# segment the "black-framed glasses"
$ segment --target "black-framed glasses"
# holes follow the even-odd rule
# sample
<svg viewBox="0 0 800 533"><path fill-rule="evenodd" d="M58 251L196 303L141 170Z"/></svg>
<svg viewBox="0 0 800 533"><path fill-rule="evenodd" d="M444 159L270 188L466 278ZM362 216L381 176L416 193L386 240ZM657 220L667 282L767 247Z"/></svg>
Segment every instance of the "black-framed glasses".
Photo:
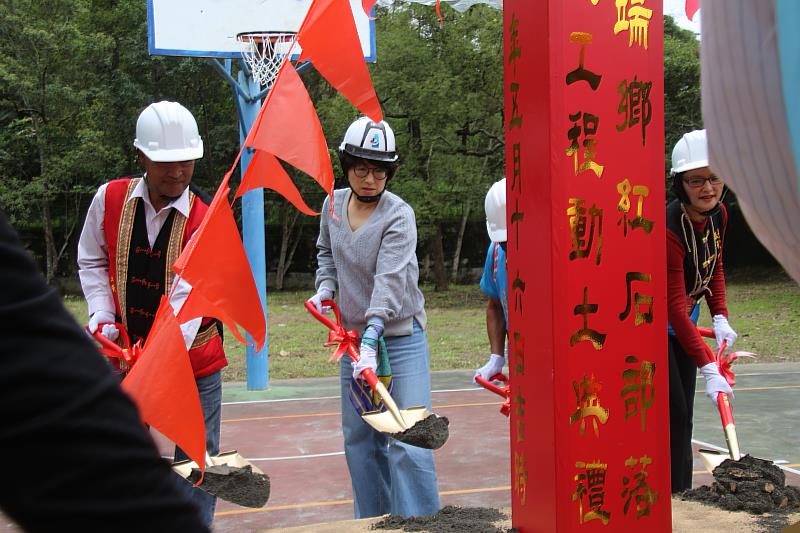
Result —
<svg viewBox="0 0 800 533"><path fill-rule="evenodd" d="M381 167L369 167L360 165L352 167L353 172L355 176L361 178L365 178L371 172L373 176L376 180L383 180L387 178L388 174L386 169Z"/></svg>
<svg viewBox="0 0 800 533"><path fill-rule="evenodd" d="M707 177L694 177L684 178L684 182L691 188L702 188L707 181L712 185L719 185L723 183L723 179L715 175Z"/></svg>

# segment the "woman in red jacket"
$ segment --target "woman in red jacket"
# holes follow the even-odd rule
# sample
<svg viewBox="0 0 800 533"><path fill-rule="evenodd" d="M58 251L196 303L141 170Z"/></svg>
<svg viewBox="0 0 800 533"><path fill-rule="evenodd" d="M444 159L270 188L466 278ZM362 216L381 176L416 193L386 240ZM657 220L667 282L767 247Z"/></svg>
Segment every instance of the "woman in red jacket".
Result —
<svg viewBox="0 0 800 533"><path fill-rule="evenodd" d="M725 182L708 167L708 155L705 129L686 133L674 147L672 158L672 190L678 198L667 205L667 277L669 333L670 443L672 492L676 493L691 488L693 463L691 442L694 394L698 367L705 380L706 395L716 404L718 393L732 394L731 388L707 353L696 327L700 300L704 297L712 316L713 326L718 346L725 340L730 348L737 336L728 323L725 296L725 283L721 253L727 220L727 211L721 201Z"/></svg>

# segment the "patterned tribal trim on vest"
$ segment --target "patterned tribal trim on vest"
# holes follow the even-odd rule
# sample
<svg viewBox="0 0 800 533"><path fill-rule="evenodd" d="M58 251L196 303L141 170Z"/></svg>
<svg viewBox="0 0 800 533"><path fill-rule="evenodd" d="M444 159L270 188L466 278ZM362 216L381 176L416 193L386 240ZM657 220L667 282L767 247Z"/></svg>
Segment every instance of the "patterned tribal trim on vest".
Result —
<svg viewBox="0 0 800 533"><path fill-rule="evenodd" d="M130 202L131 194L142 178L135 178L130 180L127 189L119 222L118 232L116 262L116 272L118 299L121 314L122 324L127 327L127 311L126 300L128 263L130 252L130 245L135 213L141 198L135 198ZM170 293L174 277L171 273L171 267L177 259L180 253L187 219L182 213L176 211L170 236L167 254L165 278L165 295ZM193 205L195 195L189 192L189 206Z"/></svg>
<svg viewBox="0 0 800 533"><path fill-rule="evenodd" d="M215 337L219 335L216 321L213 321L204 327L202 325L197 334L191 347L191 349L198 348L208 343Z"/></svg>

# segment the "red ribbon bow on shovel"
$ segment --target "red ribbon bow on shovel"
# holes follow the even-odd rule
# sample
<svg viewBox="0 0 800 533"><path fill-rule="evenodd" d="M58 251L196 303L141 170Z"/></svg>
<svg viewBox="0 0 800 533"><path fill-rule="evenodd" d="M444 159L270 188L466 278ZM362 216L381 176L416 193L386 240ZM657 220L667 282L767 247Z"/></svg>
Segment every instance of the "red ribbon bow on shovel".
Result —
<svg viewBox="0 0 800 533"><path fill-rule="evenodd" d="M118 329L123 346L121 346L102 335L100 327L92 334L87 326L86 331L96 340L100 343L101 347L100 352L107 357L116 368L118 373L127 373L139 357L142 349L141 341L131 346L130 339L126 329L121 323L114 323L114 326Z"/></svg>
<svg viewBox="0 0 800 533"><path fill-rule="evenodd" d="M728 395L723 392L719 392L717 400L717 406L720 413L721 420L731 458L738 461L741 457L739 447L738 438L736 432L732 409ZM716 355L707 344L703 343L706 350L716 363L721 374L732 388L735 384L735 378L732 368L732 363L739 357L754 357L754 355L748 352L737 352L726 354L724 352L727 346L727 342L723 341ZM709 338L715 338L713 330L706 328L697 328L701 336ZM701 457L704 451L701 450Z"/></svg>
<svg viewBox="0 0 800 533"><path fill-rule="evenodd" d="M353 360L358 360L360 337L358 332L354 330L346 330L341 324L341 316L338 307L330 300L322 300L321 306L331 307L336 318L335 323L318 312L313 303L306 301L304 305L309 312L319 321L331 330L328 335L328 341L323 345L335 348L328 361L339 361L345 352L348 352Z"/></svg>

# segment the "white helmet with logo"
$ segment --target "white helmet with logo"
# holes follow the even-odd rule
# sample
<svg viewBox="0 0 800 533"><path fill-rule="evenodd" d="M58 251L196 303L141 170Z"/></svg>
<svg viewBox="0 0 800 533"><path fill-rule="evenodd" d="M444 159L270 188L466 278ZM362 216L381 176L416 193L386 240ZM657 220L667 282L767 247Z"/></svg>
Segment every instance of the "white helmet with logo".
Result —
<svg viewBox="0 0 800 533"><path fill-rule="evenodd" d="M676 144L672 153L672 165L671 174L675 175L686 171L709 166L707 141L705 128L702 130L696 130L686 133L682 137Z"/></svg>
<svg viewBox="0 0 800 533"><path fill-rule="evenodd" d="M161 101L150 105L139 115L136 127L136 137L133 144L137 148L142 151L147 158L155 162L174 162L200 159L203 155L203 143L198 131L198 127L193 115L183 106L177 102Z"/></svg>
<svg viewBox="0 0 800 533"><path fill-rule="evenodd" d="M371 160L389 162L397 161L395 136L393 130L385 121L375 122L368 117L364 116L359 118L349 126L339 147L340 152L344 152L355 157Z"/></svg>
<svg viewBox="0 0 800 533"><path fill-rule="evenodd" d="M485 200L486 223L487 229L490 239L494 242L507 242L506 209L506 179L504 178L492 185L487 193Z"/></svg>

